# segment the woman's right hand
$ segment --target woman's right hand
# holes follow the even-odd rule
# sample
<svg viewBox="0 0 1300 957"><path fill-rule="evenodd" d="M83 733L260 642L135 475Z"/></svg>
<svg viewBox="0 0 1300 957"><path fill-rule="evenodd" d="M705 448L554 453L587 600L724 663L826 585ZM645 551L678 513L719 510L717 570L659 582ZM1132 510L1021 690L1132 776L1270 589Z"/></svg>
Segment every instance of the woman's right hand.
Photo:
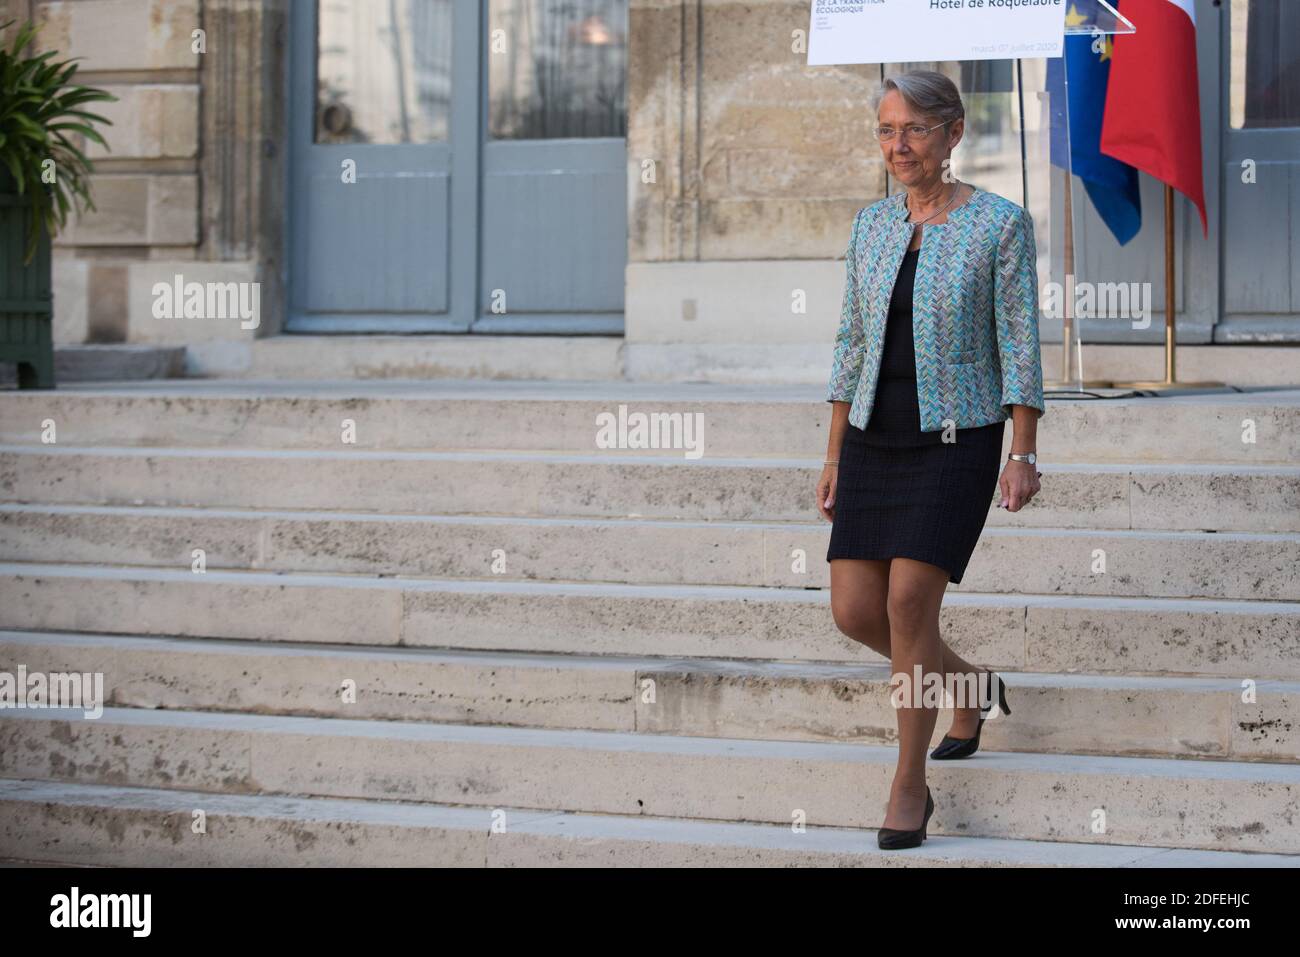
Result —
<svg viewBox="0 0 1300 957"><path fill-rule="evenodd" d="M833 521L834 513L834 497L838 473L838 467L831 465L825 465L816 488L816 495L819 512L827 521Z"/></svg>

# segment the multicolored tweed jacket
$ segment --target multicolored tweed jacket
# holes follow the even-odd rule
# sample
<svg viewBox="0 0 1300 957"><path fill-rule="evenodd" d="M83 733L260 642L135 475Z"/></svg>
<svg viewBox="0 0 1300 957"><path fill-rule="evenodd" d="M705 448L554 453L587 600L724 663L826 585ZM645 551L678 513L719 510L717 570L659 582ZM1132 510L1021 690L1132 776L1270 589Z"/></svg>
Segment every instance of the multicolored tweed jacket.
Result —
<svg viewBox="0 0 1300 957"><path fill-rule="evenodd" d="M1000 196L978 189L965 203L949 212L946 224L926 224L916 270L913 303L913 324L920 431L940 431L950 418L958 429L990 424L1009 418L1012 404L1028 405L1044 413L1038 318L1036 257L1032 218L1024 208ZM915 225L908 223L903 191L858 210L845 256L847 280L826 401L851 402L849 422L862 429L868 423L874 399L892 290Z"/></svg>

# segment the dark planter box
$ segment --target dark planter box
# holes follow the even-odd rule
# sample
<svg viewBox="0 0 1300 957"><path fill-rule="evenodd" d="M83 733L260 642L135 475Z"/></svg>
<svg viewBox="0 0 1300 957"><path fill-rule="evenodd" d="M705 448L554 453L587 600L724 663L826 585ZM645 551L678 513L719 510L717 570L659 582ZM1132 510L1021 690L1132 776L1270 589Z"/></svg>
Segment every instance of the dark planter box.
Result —
<svg viewBox="0 0 1300 957"><path fill-rule="evenodd" d="M7 169L0 167L0 361L17 363L19 388L53 388L55 384L53 359L51 245L49 234L43 229L31 264L23 265L23 257L30 214L24 197L17 195L15 181Z"/></svg>

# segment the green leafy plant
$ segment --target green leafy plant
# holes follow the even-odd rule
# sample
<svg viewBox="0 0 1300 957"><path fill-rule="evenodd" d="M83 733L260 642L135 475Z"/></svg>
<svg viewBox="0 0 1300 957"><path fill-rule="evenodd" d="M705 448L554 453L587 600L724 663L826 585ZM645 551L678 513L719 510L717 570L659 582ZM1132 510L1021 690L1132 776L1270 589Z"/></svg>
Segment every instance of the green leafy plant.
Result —
<svg viewBox="0 0 1300 957"><path fill-rule="evenodd" d="M26 198L32 214L23 263L29 264L36 250L42 227L52 236L65 226L70 207L95 209L89 190L89 175L94 167L67 134L75 134L109 147L91 123L112 125L110 121L82 108L88 103L118 99L103 90L70 83L77 69L74 59L49 63L58 51L48 51L32 57L23 53L37 33L37 26L30 21L19 29L7 48L0 45L0 164L13 176L18 195ZM18 21L12 20L0 25L1 33Z"/></svg>

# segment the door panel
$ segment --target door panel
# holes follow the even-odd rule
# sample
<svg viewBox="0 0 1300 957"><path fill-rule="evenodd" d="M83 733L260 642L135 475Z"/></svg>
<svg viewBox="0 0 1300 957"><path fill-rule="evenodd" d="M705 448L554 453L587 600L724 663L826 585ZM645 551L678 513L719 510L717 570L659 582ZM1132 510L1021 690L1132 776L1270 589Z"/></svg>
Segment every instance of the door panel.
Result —
<svg viewBox="0 0 1300 957"><path fill-rule="evenodd" d="M627 0L379 0L365 3L319 0L293 6L289 293L288 332L451 332L621 333L627 243L625 81Z"/></svg>
<svg viewBox="0 0 1300 957"><path fill-rule="evenodd" d="M484 152L483 256L481 314L476 330L502 332L562 328L606 334L622 332L627 225L625 195L624 142L553 141L488 143ZM493 313L504 297L505 313Z"/></svg>
<svg viewBox="0 0 1300 957"><path fill-rule="evenodd" d="M290 305L287 332L466 332L474 309L476 263L478 130L477 79L481 12L475 0L390 0L361 3L322 0L294 4L291 69L292 103Z"/></svg>
<svg viewBox="0 0 1300 957"><path fill-rule="evenodd" d="M1223 131L1223 320L1216 330L1215 341L1300 341L1300 239L1295 221L1300 193L1300 4L1290 0L1233 0L1225 5L1222 59Z"/></svg>
<svg viewBox="0 0 1300 957"><path fill-rule="evenodd" d="M307 187L314 199L306 207L306 233L304 239L305 282L302 303L308 312L420 314L448 312L448 224L450 220L449 176L444 173L388 174L358 173L356 184L337 188L338 174L324 173L313 176Z"/></svg>
<svg viewBox="0 0 1300 957"><path fill-rule="evenodd" d="M487 135L483 148L482 258L479 317L473 329L486 332L561 331L613 334L622 332L627 237L625 100L627 0L488 0Z"/></svg>

